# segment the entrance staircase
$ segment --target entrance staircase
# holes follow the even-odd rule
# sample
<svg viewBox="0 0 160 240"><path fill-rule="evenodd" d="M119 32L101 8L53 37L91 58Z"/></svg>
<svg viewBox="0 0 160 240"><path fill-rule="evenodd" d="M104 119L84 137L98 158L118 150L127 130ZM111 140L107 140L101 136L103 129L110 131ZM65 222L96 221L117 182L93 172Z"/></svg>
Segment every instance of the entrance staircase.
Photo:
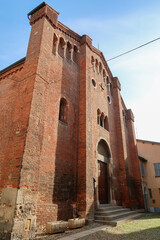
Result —
<svg viewBox="0 0 160 240"><path fill-rule="evenodd" d="M119 225L127 221L138 218L142 217L144 215L144 211L143 209L132 211L128 208L124 208L120 206L118 206L114 204L100 204L95 213L95 222L108 225L115 226Z"/></svg>

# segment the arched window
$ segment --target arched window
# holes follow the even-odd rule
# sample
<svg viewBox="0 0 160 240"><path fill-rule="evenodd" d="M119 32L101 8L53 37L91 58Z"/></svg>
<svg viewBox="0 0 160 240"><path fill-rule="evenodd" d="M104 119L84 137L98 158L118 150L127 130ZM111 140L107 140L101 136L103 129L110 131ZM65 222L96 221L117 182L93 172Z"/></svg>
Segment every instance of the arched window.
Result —
<svg viewBox="0 0 160 240"><path fill-rule="evenodd" d="M106 77L106 73L104 69L103 70L103 77Z"/></svg>
<svg viewBox="0 0 160 240"><path fill-rule="evenodd" d="M66 53L66 58L70 60L71 60L71 54L72 46L70 42L68 40L67 44Z"/></svg>
<svg viewBox="0 0 160 240"><path fill-rule="evenodd" d="M102 72L102 63L100 61L99 66L99 71L101 75Z"/></svg>
<svg viewBox="0 0 160 240"><path fill-rule="evenodd" d="M96 58L95 65L97 73L99 73L98 60Z"/></svg>
<svg viewBox="0 0 160 240"><path fill-rule="evenodd" d="M104 113L102 112L100 119L100 126L103 127L104 127Z"/></svg>
<svg viewBox="0 0 160 240"><path fill-rule="evenodd" d="M63 58L64 56L64 52L65 44L66 44L63 38L61 36L59 40L58 50L58 54Z"/></svg>
<svg viewBox="0 0 160 240"><path fill-rule="evenodd" d="M78 63L78 50L77 46L74 45L73 52L73 60L77 65Z"/></svg>
<svg viewBox="0 0 160 240"><path fill-rule="evenodd" d="M58 38L56 34L54 32L53 43L53 47L52 51L55 56L56 54L57 47L58 39Z"/></svg>
<svg viewBox="0 0 160 240"><path fill-rule="evenodd" d="M67 124L67 120L68 108L66 99L62 98L61 98L60 102L59 113L59 119L62 123L63 122Z"/></svg>
<svg viewBox="0 0 160 240"><path fill-rule="evenodd" d="M110 158L111 158L111 153L108 145L105 140L101 139L99 142L97 147L98 153L99 154L105 157Z"/></svg>
<svg viewBox="0 0 160 240"><path fill-rule="evenodd" d="M94 58L95 57L91 56L91 64L94 65Z"/></svg>

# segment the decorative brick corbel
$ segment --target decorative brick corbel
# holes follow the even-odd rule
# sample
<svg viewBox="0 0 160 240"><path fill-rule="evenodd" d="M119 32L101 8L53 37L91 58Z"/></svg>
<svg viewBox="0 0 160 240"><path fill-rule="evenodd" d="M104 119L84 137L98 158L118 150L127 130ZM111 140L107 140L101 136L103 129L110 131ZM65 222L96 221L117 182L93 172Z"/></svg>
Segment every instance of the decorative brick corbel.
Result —
<svg viewBox="0 0 160 240"><path fill-rule="evenodd" d="M119 81L118 77L113 77L112 81L113 83L113 88L118 88L121 92L121 85Z"/></svg>
<svg viewBox="0 0 160 240"><path fill-rule="evenodd" d="M90 49L92 49L92 39L87 35L83 35L81 38L80 43L81 45L86 44L87 44Z"/></svg>
<svg viewBox="0 0 160 240"><path fill-rule="evenodd" d="M126 119L134 122L134 117L133 113L131 109L126 109L128 110L125 110L126 115Z"/></svg>

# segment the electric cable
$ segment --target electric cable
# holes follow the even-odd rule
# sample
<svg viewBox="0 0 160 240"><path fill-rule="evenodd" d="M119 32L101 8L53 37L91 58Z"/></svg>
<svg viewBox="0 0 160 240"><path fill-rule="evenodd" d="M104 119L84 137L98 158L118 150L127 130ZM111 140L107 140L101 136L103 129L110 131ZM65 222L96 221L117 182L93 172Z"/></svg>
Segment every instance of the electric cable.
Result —
<svg viewBox="0 0 160 240"><path fill-rule="evenodd" d="M136 50L145 46L158 40L160 40L160 36L159 38L157 38L146 43L139 46L135 48L125 52L114 57L107 60L107 62L122 56Z"/></svg>

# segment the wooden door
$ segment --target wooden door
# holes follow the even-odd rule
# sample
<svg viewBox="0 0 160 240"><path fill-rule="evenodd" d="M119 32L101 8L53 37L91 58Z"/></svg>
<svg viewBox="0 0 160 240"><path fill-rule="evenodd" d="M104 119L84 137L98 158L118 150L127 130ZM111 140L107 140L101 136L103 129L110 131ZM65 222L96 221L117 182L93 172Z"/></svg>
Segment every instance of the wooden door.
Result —
<svg viewBox="0 0 160 240"><path fill-rule="evenodd" d="M109 202L109 196L108 179L108 165L100 161L98 161L98 184L99 200L100 204L110 203Z"/></svg>

